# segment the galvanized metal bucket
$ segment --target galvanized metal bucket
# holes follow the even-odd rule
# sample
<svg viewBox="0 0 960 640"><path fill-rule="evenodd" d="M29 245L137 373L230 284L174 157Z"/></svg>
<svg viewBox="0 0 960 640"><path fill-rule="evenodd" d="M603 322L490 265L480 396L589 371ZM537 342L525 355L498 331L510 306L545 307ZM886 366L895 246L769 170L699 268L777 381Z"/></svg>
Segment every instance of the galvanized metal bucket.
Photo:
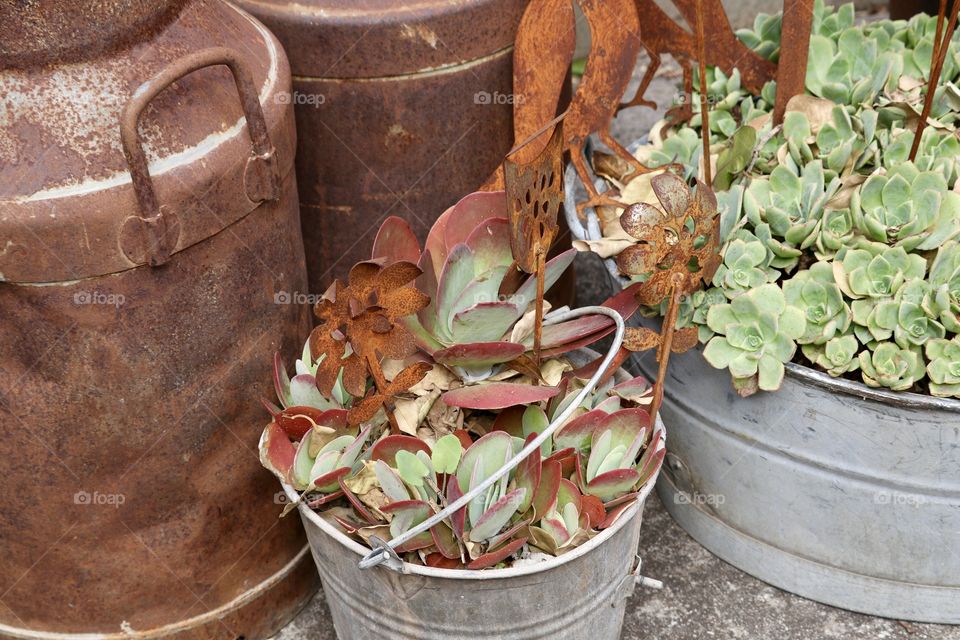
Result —
<svg viewBox="0 0 960 640"><path fill-rule="evenodd" d="M583 545L563 555L536 562L519 563L511 568L474 571L438 569L404 563L397 572L382 565L366 571L358 567L359 560L370 556L370 549L345 535L338 526L303 504L298 507L320 575L339 639L392 638L416 640L462 638L516 639L551 638L562 640L613 640L619 637L627 598L642 579L637 551L644 503L657 479L656 474L641 490L637 500L614 524ZM298 500L298 493L289 486L283 485L290 500ZM622 369L616 373L618 380L630 377ZM663 431L663 422L658 419L656 429Z"/></svg>
<svg viewBox="0 0 960 640"><path fill-rule="evenodd" d="M775 393L759 393L743 400L733 390L728 372L710 368L698 350L672 356L661 414L671 428L669 449L657 492L675 520L702 545L729 563L773 585L820 602L878 616L937 623L960 623L960 401L878 390L789 363L783 387ZM601 235L595 216L580 222L569 205L568 223L575 238L598 239ZM611 258L604 263L615 289L626 283ZM650 376L657 369L652 357L638 358L641 371ZM568 171L566 193L573 198L575 178Z"/></svg>

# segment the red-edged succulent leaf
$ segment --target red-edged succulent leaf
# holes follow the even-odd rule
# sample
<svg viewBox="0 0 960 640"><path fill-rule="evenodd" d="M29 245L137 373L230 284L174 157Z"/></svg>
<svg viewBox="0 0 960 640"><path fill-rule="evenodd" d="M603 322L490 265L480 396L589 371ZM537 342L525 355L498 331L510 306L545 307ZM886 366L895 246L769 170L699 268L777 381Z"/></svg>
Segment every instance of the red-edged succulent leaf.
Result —
<svg viewBox="0 0 960 640"><path fill-rule="evenodd" d="M275 422L271 422L265 429L260 442L260 460L263 465L284 481L289 481L296 453L296 448L290 440L288 436Z"/></svg>
<svg viewBox="0 0 960 640"><path fill-rule="evenodd" d="M307 506L312 509L334 501L344 496L342 491L338 490L336 491L322 496L313 500L307 501Z"/></svg>
<svg viewBox="0 0 960 640"><path fill-rule="evenodd" d="M507 219L507 211L506 194L502 191L494 192L475 192L467 195L442 215L447 218L442 225L443 241L445 246L448 251L457 244L465 242L477 227L490 218L498 218Z"/></svg>
<svg viewBox="0 0 960 640"><path fill-rule="evenodd" d="M340 467L326 474L320 476L315 479L313 483L317 490L326 492L334 489L339 484L339 480L350 472L350 467Z"/></svg>
<svg viewBox="0 0 960 640"><path fill-rule="evenodd" d="M296 375L290 380L289 393L287 399L288 405L300 406L329 407L332 403L325 398L317 387L317 383L316 379L313 375L305 373Z"/></svg>
<svg viewBox="0 0 960 640"><path fill-rule="evenodd" d="M483 342L460 344L437 351L433 354L433 358L438 362L447 366L476 367L490 366L510 361L524 353L525 347L520 344L503 341L496 342Z"/></svg>
<svg viewBox="0 0 960 640"><path fill-rule="evenodd" d="M299 490L306 489L310 481L310 476L315 459L310 455L311 443L314 432L311 430L306 433L297 445L292 467L291 467L289 475L290 482Z"/></svg>
<svg viewBox="0 0 960 640"><path fill-rule="evenodd" d="M577 253L576 249L570 249L549 260L545 263L544 291L549 290L557 281L572 263ZM517 290L510 299L522 307L536 299L536 278L531 275Z"/></svg>
<svg viewBox="0 0 960 640"><path fill-rule="evenodd" d="M597 410L591 410L569 421L554 433L553 437L554 445L561 448L573 448L579 450L584 450L589 446L593 434L607 414Z"/></svg>
<svg viewBox="0 0 960 640"><path fill-rule="evenodd" d="M523 438L523 416L526 408L522 406L513 406L504 409L498 413L491 428L494 431L503 431L514 437Z"/></svg>
<svg viewBox="0 0 960 640"><path fill-rule="evenodd" d="M501 218L487 218L478 224L464 241L474 253L477 259L477 273L482 274L493 269L501 269L505 266L509 266L513 261L513 256L510 248L509 225L508 220Z"/></svg>
<svg viewBox="0 0 960 640"><path fill-rule="evenodd" d="M632 502L627 502L619 505L609 511L605 519L595 526L598 530L602 530L608 528L613 525L620 516L631 506Z"/></svg>
<svg viewBox="0 0 960 640"><path fill-rule="evenodd" d="M582 509L582 496L581 492L573 482L567 479L563 478L558 489L556 509L558 512L562 512L565 505L572 503L576 508L579 513Z"/></svg>
<svg viewBox="0 0 960 640"><path fill-rule="evenodd" d="M423 451L430 456L431 451L428 445L418 438L412 436L400 434L393 434L385 437L378 441L371 449L371 460L381 460L392 467L396 467L396 456L397 452L404 450L414 454L418 451Z"/></svg>
<svg viewBox="0 0 960 640"><path fill-rule="evenodd" d="M644 377L640 376L616 385L610 389L609 393L631 402L642 405L649 405L653 399L652 386Z"/></svg>
<svg viewBox="0 0 960 640"><path fill-rule="evenodd" d="M469 539L474 542L482 542L496 535L507 523L517 511L518 507L524 499L526 493L525 489L519 488L509 492L485 510L483 514L475 524L469 534Z"/></svg>
<svg viewBox="0 0 960 640"><path fill-rule="evenodd" d="M560 547L567 543L571 537L562 518L558 515L554 514L545 517L540 520L539 527L551 535L554 541L556 547Z"/></svg>
<svg viewBox="0 0 960 640"><path fill-rule="evenodd" d="M604 501L614 499L622 493L630 491L640 480L640 474L633 467L626 469L615 469L599 475L587 483L586 492Z"/></svg>
<svg viewBox="0 0 960 640"><path fill-rule="evenodd" d="M417 238L405 220L396 216L391 216L385 219L379 230L373 244L372 259L386 259L387 264L400 261L417 264L420 258L420 247Z"/></svg>
<svg viewBox="0 0 960 640"><path fill-rule="evenodd" d="M595 496L587 494L581 497L581 506L582 514L587 517L588 526L583 528L593 527L598 523L603 521L606 516L606 509L602 501Z"/></svg>
<svg viewBox="0 0 960 640"><path fill-rule="evenodd" d="M457 476L460 488L470 487L471 477L478 461L480 461L479 476L480 482L496 472L513 452L513 438L508 434L501 431L491 431L476 441L464 452L458 467Z"/></svg>
<svg viewBox="0 0 960 640"><path fill-rule="evenodd" d="M462 309L456 309L450 321L450 332L451 340L459 343L472 342L497 342L502 341L506 333L522 314L522 310L517 306L508 302L500 302L484 301ZM475 297L486 297L489 293L478 293ZM463 292L469 297L469 292Z"/></svg>
<svg viewBox="0 0 960 640"><path fill-rule="evenodd" d="M608 510L635 499L639 495L640 491L635 491L616 498L603 504L605 509ZM593 495L588 497L596 499Z"/></svg>
<svg viewBox="0 0 960 640"><path fill-rule="evenodd" d="M548 349L569 344L588 336L592 336L613 326L613 321L605 315L589 315L558 323L544 326L542 333L542 347ZM525 344L532 345L533 337L531 336L524 340Z"/></svg>
<svg viewBox="0 0 960 640"><path fill-rule="evenodd" d="M547 460L556 461L560 463L563 477L569 477L575 473L575 468L579 460L577 450L572 448L564 448L552 454Z"/></svg>
<svg viewBox="0 0 960 640"><path fill-rule="evenodd" d="M536 490L540 483L542 468L542 461L540 449L536 449L519 464L516 471L515 480L517 488L524 488L526 491L524 498L518 508L519 513L524 513L528 509L532 502ZM527 438L525 442L525 446L534 440L537 434L531 433Z"/></svg>
<svg viewBox="0 0 960 640"><path fill-rule="evenodd" d="M454 512L450 517L450 521L454 531L459 538L463 537L466 520L466 506ZM464 495L456 476L453 475L448 478L448 484L446 490L448 504L451 504Z"/></svg>
<svg viewBox="0 0 960 640"><path fill-rule="evenodd" d="M526 405L546 400L553 397L559 393L558 387L538 386L505 382L494 382L487 384L466 386L443 393L442 399L446 405L464 408L490 410L495 410L517 405Z"/></svg>
<svg viewBox="0 0 960 640"><path fill-rule="evenodd" d="M467 565L469 569L482 569L491 567L496 565L510 557L516 552L527 542L527 538L523 537L515 540L495 550L482 555L471 562Z"/></svg>
<svg viewBox="0 0 960 640"><path fill-rule="evenodd" d="M640 468L639 475L639 480L638 484L641 486L647 483L661 467L665 456L666 451L665 447L658 450L654 450L649 459L645 455L638 467Z"/></svg>
<svg viewBox="0 0 960 640"><path fill-rule="evenodd" d="M446 558L442 553L436 552L427 555L424 559L425 565L432 568L451 569L456 569L461 568L462 564L459 558L457 559Z"/></svg>
<svg viewBox="0 0 960 640"><path fill-rule="evenodd" d="M345 532L352 535L365 525L355 520L346 518L339 516L334 516L334 520L343 528Z"/></svg>
<svg viewBox="0 0 960 640"><path fill-rule="evenodd" d="M503 532L491 538L488 544L488 550L492 551L508 541L520 531L531 525L531 520L528 518L519 521Z"/></svg>
<svg viewBox="0 0 960 640"><path fill-rule="evenodd" d="M611 450L620 444L628 448L640 432L646 430L650 422L649 412L642 408L625 409L608 414L603 414L594 431L591 444L595 447L598 440L604 433L609 431L612 435Z"/></svg>
<svg viewBox="0 0 960 640"><path fill-rule="evenodd" d="M287 373L280 353L276 352L274 356L274 380L277 397L283 407L286 407L286 403L289 396L290 379Z"/></svg>
<svg viewBox="0 0 960 640"><path fill-rule="evenodd" d="M449 526L442 522L431 527L430 532L438 551L446 557L452 559L460 559L461 555L460 548L456 536Z"/></svg>
<svg viewBox="0 0 960 640"><path fill-rule="evenodd" d="M468 431L464 429L458 429L453 432L460 442L461 446L466 450L472 445L474 441L471 437Z"/></svg>
<svg viewBox="0 0 960 640"><path fill-rule="evenodd" d="M274 419L281 411L281 408L269 401L264 398L260 399L261 404L269 413Z"/></svg>
<svg viewBox="0 0 960 640"><path fill-rule="evenodd" d="M366 507L350 489L345 485L343 477L339 477L338 481L340 488L344 495L351 504L356 512L368 523L373 525L380 524L380 520L368 511Z"/></svg>
<svg viewBox="0 0 960 640"><path fill-rule="evenodd" d="M542 465L540 482L537 488L532 502L532 506L534 513L533 521L535 522L555 506L562 476L562 468L559 462L547 460Z"/></svg>
<svg viewBox="0 0 960 640"><path fill-rule="evenodd" d="M398 553L405 553L431 547L434 545L433 537L429 531L427 531L413 537L412 539L396 547L395 550Z"/></svg>

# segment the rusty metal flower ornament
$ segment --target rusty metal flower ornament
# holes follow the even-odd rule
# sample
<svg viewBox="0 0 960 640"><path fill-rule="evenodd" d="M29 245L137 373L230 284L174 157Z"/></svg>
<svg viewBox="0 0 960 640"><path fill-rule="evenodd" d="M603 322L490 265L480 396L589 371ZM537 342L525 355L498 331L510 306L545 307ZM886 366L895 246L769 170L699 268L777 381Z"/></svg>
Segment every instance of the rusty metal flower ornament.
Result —
<svg viewBox="0 0 960 640"><path fill-rule="evenodd" d="M336 280L315 306L314 311L319 323L310 336L310 347L313 358L320 360L316 374L317 386L322 393L329 394L341 373L343 387L355 397L365 396L368 372L381 395L388 393L388 385L380 366L380 358L403 359L416 352L416 343L400 319L424 309L430 298L410 285L421 273L419 268L408 262L396 262L386 267L375 261L357 263L349 273L347 287ZM390 394L403 391L390 387ZM394 422L388 410L387 416Z"/></svg>
<svg viewBox="0 0 960 640"><path fill-rule="evenodd" d="M625 231L638 240L638 244L628 247L617 258L618 265L623 273L644 278L637 294L640 303L648 306L657 305L671 294L675 282L679 282L680 294L688 294L710 282L720 263L719 221L716 199L711 189L704 183L699 183L693 192L680 177L668 172L654 177L650 183L661 207L646 203L633 204L621 215L620 222ZM678 280L673 279L676 273L680 276Z"/></svg>

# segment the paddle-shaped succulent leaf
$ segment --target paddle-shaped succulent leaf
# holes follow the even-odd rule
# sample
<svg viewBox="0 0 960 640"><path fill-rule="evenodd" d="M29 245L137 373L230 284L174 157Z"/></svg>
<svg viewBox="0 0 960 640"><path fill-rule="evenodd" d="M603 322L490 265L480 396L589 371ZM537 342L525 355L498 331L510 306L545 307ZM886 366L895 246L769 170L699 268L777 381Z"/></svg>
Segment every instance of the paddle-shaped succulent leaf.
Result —
<svg viewBox="0 0 960 640"><path fill-rule="evenodd" d="M817 262L808 269L795 274L783 284L783 292L787 304L802 310L806 321L806 331L796 342L802 344L823 344L838 334L844 334L850 326L851 320L850 309L835 281L832 267L826 262Z"/></svg>
<svg viewBox="0 0 960 640"><path fill-rule="evenodd" d="M862 234L872 241L887 243L909 251L934 249L960 233L960 195L948 192L945 178L938 172L918 170L913 163L907 162L897 166L888 173L873 173L851 198L851 209L855 224Z"/></svg>
<svg viewBox="0 0 960 640"><path fill-rule="evenodd" d="M960 398L960 337L955 336L952 340L939 339L928 342L925 349L928 362L926 369L929 380L930 393L936 396Z"/></svg>
<svg viewBox="0 0 960 640"><path fill-rule="evenodd" d="M925 369L924 362L919 349L904 349L892 342L880 342L872 350L862 351L859 355L859 363L863 381L870 387L883 387L898 391L908 390L925 377Z"/></svg>
<svg viewBox="0 0 960 640"><path fill-rule="evenodd" d="M536 283L533 277L521 278L511 253L506 198L504 192L478 192L467 196L441 215L432 227L422 252L406 222L396 217L387 218L380 230L374 244L373 257L389 262L416 257L422 273L415 286L431 298L429 305L405 320L420 348L430 354L436 361L454 368L464 379L475 380L490 376L497 366L517 358L527 350L527 346L510 340L513 328L534 301L536 294ZM545 289L549 289L573 260L576 250L570 250L546 262ZM556 346L544 342L544 349Z"/></svg>
<svg viewBox="0 0 960 640"><path fill-rule="evenodd" d="M274 357L274 384L277 397L282 407L305 406L323 410L338 409L347 406L351 398L342 385L342 377L338 378L332 387L330 397L324 396L317 387L316 378L317 369L324 356L316 360L312 359L309 340L304 345L302 354L295 364L295 375L290 378L279 352Z"/></svg>
<svg viewBox="0 0 960 640"><path fill-rule="evenodd" d="M708 312L707 324L717 335L712 338L704 350L704 356L711 365L717 368L728 368L735 380L757 377L757 386L764 390L777 390L784 376L784 363L791 361L796 349L796 341L806 333L806 322L803 311L787 304L782 290L776 284L766 284L734 299L730 304L713 305Z"/></svg>

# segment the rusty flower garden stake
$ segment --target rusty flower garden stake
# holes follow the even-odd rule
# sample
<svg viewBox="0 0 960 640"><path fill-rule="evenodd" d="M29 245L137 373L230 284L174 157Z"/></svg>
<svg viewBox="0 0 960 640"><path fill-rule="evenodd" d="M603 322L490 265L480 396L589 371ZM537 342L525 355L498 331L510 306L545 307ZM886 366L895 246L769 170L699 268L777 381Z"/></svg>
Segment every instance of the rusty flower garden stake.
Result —
<svg viewBox="0 0 960 640"><path fill-rule="evenodd" d="M342 383L347 392L362 400L351 409L347 419L352 426L368 420L382 407L386 414L393 432L400 433L393 411L392 397L420 381L430 368L422 363L414 363L400 373L389 384L385 379L380 362L381 358L403 359L415 353L416 346L409 332L398 319L418 312L429 304L429 296L408 285L422 273L416 265L401 261L385 267L375 261L357 263L350 271L346 287L335 281L314 308L319 323L310 336L310 349L314 360L321 359L316 372L316 385L323 395L329 397L342 372ZM368 394L366 384L368 373L376 385Z"/></svg>
<svg viewBox="0 0 960 640"><path fill-rule="evenodd" d="M508 155L504 162L504 173L509 220L510 242L512 253L519 269L537 278L533 352L533 360L539 367L541 346L544 306L544 289L546 257L558 231L557 219L563 200L563 123L559 122L555 126L546 146L529 164L514 163Z"/></svg>
<svg viewBox="0 0 960 640"><path fill-rule="evenodd" d="M958 13L960 9L960 3L953 3L950 19L945 34L942 34L947 4L945 0L941 0L939 9L930 74L927 85L926 93L920 118L916 126L916 130L909 157L910 162L915 160L920 146L922 135L930 115L936 91L944 64L947 52L957 25Z"/></svg>

